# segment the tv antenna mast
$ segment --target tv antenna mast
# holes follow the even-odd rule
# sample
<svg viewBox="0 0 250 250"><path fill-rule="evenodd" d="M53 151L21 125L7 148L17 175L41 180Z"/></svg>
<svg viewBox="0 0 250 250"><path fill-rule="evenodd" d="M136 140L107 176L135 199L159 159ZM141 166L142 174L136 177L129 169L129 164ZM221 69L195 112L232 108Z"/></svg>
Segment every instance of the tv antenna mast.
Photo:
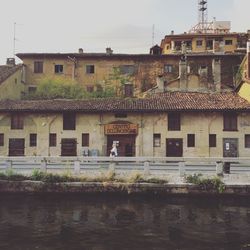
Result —
<svg viewBox="0 0 250 250"><path fill-rule="evenodd" d="M16 39L17 41L16 36L16 22L14 22L14 31L13 44L13 58L15 58L16 42Z"/></svg>

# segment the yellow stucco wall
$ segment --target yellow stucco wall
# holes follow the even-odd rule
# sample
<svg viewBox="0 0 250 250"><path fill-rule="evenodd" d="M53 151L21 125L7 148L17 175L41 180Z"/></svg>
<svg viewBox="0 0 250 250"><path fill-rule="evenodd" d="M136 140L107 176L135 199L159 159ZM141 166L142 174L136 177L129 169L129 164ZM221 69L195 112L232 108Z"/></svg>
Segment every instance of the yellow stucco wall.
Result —
<svg viewBox="0 0 250 250"><path fill-rule="evenodd" d="M61 139L66 138L77 138L77 155L82 155L82 150L81 137L82 133L89 133L90 139L90 144L89 149L98 149L101 155L106 155L107 145L107 137L104 133L104 125L117 121L126 121L134 124L138 124L139 129L136 138L136 156L166 156L166 139L173 138L179 138L183 140L183 157L223 157L223 138L237 138L239 141L239 157L247 157L250 153L250 148L245 148L244 143L244 138L245 134L250 134L250 114L244 113L238 115L238 131L223 131L223 115L219 113L188 113L186 112L181 114L181 131L168 131L167 125L168 121L167 113L155 114L128 114L127 118L115 118L113 114L77 114L76 119L76 130L68 131L63 130L62 123L62 114L24 114L24 129L20 130L12 130L10 127L10 114L4 112L0 116L0 133L4 133L4 146L0 146L0 155L8 156L8 144L10 138L25 138L25 156L31 156L35 155L42 156L60 156L61 152ZM209 138L209 134L217 134L217 146L214 148L209 148L208 144ZM57 147L49 147L49 133L57 133ZM30 133L37 133L37 147L29 147L29 137ZM153 133L161 133L161 142L160 147L153 147ZM187 147L187 134L195 134L195 147Z"/></svg>
<svg viewBox="0 0 250 250"><path fill-rule="evenodd" d="M12 75L0 84L0 99L20 99L21 97L21 95L25 88L24 89L24 84L21 82L22 78L22 70L20 69L17 71Z"/></svg>
<svg viewBox="0 0 250 250"><path fill-rule="evenodd" d="M243 83L240 89L238 94L243 98L250 102L250 84L245 82L246 83Z"/></svg>

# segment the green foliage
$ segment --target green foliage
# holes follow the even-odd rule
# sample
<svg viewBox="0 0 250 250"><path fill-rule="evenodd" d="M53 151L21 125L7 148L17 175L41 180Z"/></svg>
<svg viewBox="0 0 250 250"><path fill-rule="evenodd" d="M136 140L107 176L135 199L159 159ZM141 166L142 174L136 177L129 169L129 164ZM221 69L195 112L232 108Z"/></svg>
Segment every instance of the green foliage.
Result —
<svg viewBox="0 0 250 250"><path fill-rule="evenodd" d="M213 177L212 179L206 178L202 178L202 175L200 174L193 174L195 175L190 175L186 177L186 181L189 183L195 184L199 186L202 190L209 190L213 189L218 190L216 191L220 193L224 192L225 188L225 185L222 180L218 177Z"/></svg>
<svg viewBox="0 0 250 250"><path fill-rule="evenodd" d="M4 180L17 181L22 181L28 179L23 175L15 173L12 169L9 169L5 172L7 173L0 173L0 180Z"/></svg>
<svg viewBox="0 0 250 250"><path fill-rule="evenodd" d="M98 98L102 98L113 97L115 93L115 92L114 88L110 87L104 89L100 88L97 88L97 90L92 92L92 93L87 92L84 87L80 84L73 81L68 80L65 83L65 79L61 78L44 78L38 84L36 92L32 94L28 94L23 97L23 99L59 99L57 98L66 99L79 99Z"/></svg>

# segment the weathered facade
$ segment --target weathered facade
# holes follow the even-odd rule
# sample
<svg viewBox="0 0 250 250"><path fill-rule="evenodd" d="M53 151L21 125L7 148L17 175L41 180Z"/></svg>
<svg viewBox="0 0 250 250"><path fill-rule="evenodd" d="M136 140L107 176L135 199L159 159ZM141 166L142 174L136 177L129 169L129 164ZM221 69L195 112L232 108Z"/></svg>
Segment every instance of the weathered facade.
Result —
<svg viewBox="0 0 250 250"><path fill-rule="evenodd" d="M7 65L1 65L0 68L0 99L20 99L25 88L24 87L23 78L24 80L24 70L22 65L18 65L7 63Z"/></svg>
<svg viewBox="0 0 250 250"><path fill-rule="evenodd" d="M250 155L250 104L236 94L232 93L211 94L205 93L168 92L144 99L112 99L79 101L61 100L33 101L0 101L0 154L6 156L57 156L108 155L113 143L118 144L118 156L148 156L189 157L245 157Z"/></svg>
<svg viewBox="0 0 250 250"><path fill-rule="evenodd" d="M42 54L36 53L32 54L26 53L16 55L22 59L26 69L26 79L25 83L26 89L26 93L34 90L41 79L48 78L61 77L66 80L73 80L85 86L87 91L92 91L99 86L103 87L107 86L121 86L122 80L133 84L135 93L140 93L157 85L157 78L159 75L163 76L166 83L171 81L179 76L179 65L182 55L160 55L156 54L142 55L105 54L94 54L82 53L62 54ZM220 79L221 88L234 87L234 77L245 54L220 55L194 54L187 54L186 57L190 73L195 74L207 84L214 84L213 60L219 60L221 68ZM117 71L114 69L120 69Z"/></svg>

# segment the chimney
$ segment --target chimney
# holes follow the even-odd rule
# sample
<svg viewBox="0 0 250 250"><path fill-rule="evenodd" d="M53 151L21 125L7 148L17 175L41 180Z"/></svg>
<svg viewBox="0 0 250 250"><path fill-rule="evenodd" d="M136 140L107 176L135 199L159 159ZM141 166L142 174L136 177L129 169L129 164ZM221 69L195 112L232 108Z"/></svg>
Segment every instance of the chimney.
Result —
<svg viewBox="0 0 250 250"><path fill-rule="evenodd" d="M174 30L172 30L171 33L171 35L174 35Z"/></svg>
<svg viewBox="0 0 250 250"><path fill-rule="evenodd" d="M78 52L80 53L78 54L83 54L83 49L81 48L79 48Z"/></svg>
<svg viewBox="0 0 250 250"><path fill-rule="evenodd" d="M185 57L182 57L179 63L179 70L180 86L179 85L180 89L180 90L185 91L186 91L188 86L187 87L188 83L188 68L187 61Z"/></svg>
<svg viewBox="0 0 250 250"><path fill-rule="evenodd" d="M7 66L15 66L16 65L15 62L15 58L7 58L6 63Z"/></svg>
<svg viewBox="0 0 250 250"><path fill-rule="evenodd" d="M106 49L106 54L108 55L112 55L113 54L113 50L109 47L107 48Z"/></svg>
<svg viewBox="0 0 250 250"><path fill-rule="evenodd" d="M164 92L164 80L162 75L158 75L160 76L157 76L156 80L157 86L157 92Z"/></svg>
<svg viewBox="0 0 250 250"><path fill-rule="evenodd" d="M220 92L221 88L221 60L219 59L213 59L212 64L213 79L214 83L215 91Z"/></svg>

